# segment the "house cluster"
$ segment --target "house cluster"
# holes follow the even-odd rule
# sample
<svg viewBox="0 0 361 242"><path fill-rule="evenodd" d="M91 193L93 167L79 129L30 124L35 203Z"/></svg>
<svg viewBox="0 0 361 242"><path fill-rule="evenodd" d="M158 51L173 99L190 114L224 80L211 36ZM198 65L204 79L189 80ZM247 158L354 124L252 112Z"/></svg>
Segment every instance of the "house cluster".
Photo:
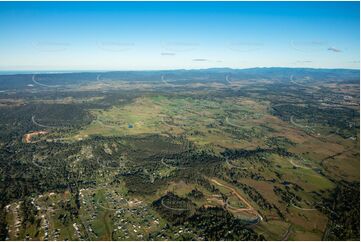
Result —
<svg viewBox="0 0 361 242"><path fill-rule="evenodd" d="M12 234L14 230L15 235L14 233L15 238L19 238L20 234L20 230L22 222L20 215L20 208L21 202L17 202L17 203L10 204L5 207L5 210L7 214L11 211L11 212L13 215L13 225L9 227L8 228L8 233L11 234Z"/></svg>

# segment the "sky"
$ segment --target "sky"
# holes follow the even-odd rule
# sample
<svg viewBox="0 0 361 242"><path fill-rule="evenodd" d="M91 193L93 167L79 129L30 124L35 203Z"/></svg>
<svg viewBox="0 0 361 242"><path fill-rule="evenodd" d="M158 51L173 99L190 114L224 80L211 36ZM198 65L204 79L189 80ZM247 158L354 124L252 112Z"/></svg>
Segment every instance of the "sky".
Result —
<svg viewBox="0 0 361 242"><path fill-rule="evenodd" d="M17 70L144 70L191 69L222 67L239 68L262 67L360 68L360 10L359 2L25 2L0 2L0 71Z"/></svg>

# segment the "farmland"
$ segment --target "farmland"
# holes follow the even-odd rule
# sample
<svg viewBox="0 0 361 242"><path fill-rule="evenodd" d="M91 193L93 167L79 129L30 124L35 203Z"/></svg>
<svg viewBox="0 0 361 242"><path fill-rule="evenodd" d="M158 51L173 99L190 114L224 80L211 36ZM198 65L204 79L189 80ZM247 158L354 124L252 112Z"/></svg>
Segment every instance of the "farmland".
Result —
<svg viewBox="0 0 361 242"><path fill-rule="evenodd" d="M351 213L347 208L347 200L359 203L351 194L359 193L359 83L351 80L359 79L358 73L351 74L336 70L330 74L340 76L338 80L308 70L278 69L254 76L246 75L241 71L222 69L218 71L160 72L118 73L101 73L103 80L95 73L78 74L74 80L74 74L40 74L34 83L31 75L0 76L2 88L8 91L0 93L0 134L1 157L0 170L1 188L0 238L12 240L254 240L309 240L334 239L353 240L359 238L358 224L359 208ZM287 73L292 71L296 73L291 79Z"/></svg>

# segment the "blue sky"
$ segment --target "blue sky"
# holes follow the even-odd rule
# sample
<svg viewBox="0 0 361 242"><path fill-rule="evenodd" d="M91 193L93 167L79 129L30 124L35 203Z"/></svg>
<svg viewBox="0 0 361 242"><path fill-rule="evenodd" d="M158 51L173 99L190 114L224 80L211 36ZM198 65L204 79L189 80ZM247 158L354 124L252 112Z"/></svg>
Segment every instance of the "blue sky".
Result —
<svg viewBox="0 0 361 242"><path fill-rule="evenodd" d="M172 2L49 2L0 2L0 70L130 70L226 67L237 68L282 66L289 67L343 68L359 68L360 19L358 2Z"/></svg>

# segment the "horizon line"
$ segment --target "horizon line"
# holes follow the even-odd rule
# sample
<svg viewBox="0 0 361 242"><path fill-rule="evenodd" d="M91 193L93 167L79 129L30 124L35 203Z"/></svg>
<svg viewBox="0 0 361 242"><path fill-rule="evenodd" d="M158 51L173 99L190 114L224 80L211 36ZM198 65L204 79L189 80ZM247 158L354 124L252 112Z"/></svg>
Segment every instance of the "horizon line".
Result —
<svg viewBox="0 0 361 242"><path fill-rule="evenodd" d="M237 70L258 69L269 69L273 68L294 69L303 69L326 70L356 70L360 71L360 68L349 68L333 67L335 68L329 67L322 67L318 68L314 67L297 67L275 66L269 67L252 67L242 68L220 67L198 68L188 68L166 69L109 69L108 70L102 69L68 69L58 70L54 69L42 70L25 70L27 69L19 70L0 70L0 75L24 74L51 74L74 73L86 73L95 72L93 73L102 72L146 72L169 71L190 71L195 70L202 71L200 70L223 69Z"/></svg>

